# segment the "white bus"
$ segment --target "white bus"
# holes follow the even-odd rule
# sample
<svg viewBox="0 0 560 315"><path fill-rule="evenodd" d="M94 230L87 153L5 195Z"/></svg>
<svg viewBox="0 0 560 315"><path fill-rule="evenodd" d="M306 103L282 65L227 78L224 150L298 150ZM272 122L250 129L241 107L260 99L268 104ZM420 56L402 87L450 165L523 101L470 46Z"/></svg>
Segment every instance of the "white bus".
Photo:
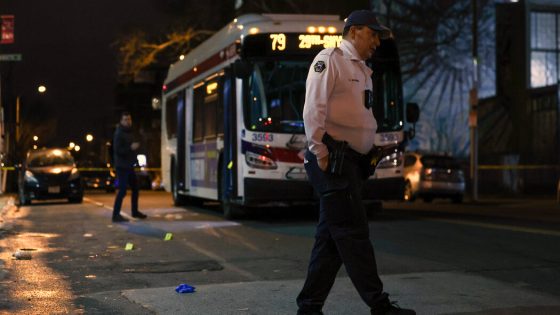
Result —
<svg viewBox="0 0 560 315"><path fill-rule="evenodd" d="M303 167L303 155L306 145L302 116L305 92L305 83L309 67L316 54L325 47L334 47L340 44L343 22L337 16L323 15L262 15L250 14L237 18L193 50L181 60L171 66L163 88L162 133L162 171L164 187L172 193L175 204L205 200L221 201L225 217L231 218L240 213L241 207L282 203L287 204L313 201L315 197ZM391 39L387 49L379 49L379 61L373 60L377 102L376 107L379 129L375 139L378 145L402 143L404 139L403 122L402 86L395 43ZM401 153L397 151L394 156L383 161L367 185L366 196L377 199L402 198L403 182Z"/></svg>

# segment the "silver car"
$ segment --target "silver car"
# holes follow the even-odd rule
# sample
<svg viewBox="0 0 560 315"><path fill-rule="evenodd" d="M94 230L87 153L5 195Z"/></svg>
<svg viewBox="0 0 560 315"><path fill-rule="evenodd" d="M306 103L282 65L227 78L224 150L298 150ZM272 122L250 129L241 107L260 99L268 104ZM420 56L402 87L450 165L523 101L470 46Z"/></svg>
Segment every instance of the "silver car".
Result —
<svg viewBox="0 0 560 315"><path fill-rule="evenodd" d="M430 202L435 198L450 198L455 203L462 203L465 190L465 178L459 162L454 158L447 155L428 153L406 152L404 159L404 169L405 185L403 198L407 201L414 201L417 197L422 199L426 202Z"/></svg>

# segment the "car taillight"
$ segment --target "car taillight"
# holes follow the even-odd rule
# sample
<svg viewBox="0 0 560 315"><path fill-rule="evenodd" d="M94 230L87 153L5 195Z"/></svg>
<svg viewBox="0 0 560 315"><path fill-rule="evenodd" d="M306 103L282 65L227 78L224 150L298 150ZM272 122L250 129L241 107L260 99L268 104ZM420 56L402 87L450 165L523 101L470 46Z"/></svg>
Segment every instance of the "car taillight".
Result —
<svg viewBox="0 0 560 315"><path fill-rule="evenodd" d="M421 179L424 180L432 180L433 169L429 168L425 168L421 173Z"/></svg>

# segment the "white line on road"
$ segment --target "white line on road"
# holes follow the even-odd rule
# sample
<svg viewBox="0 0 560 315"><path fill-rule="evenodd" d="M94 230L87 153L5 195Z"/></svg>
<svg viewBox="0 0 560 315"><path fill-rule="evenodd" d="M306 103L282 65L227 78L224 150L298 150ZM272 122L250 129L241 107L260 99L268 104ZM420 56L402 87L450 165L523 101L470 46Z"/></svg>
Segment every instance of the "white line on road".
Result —
<svg viewBox="0 0 560 315"><path fill-rule="evenodd" d="M520 232L536 234L551 236L560 236L560 231L541 229L522 227L510 225L503 225L487 223L482 223L478 222L457 220L443 219L426 219L432 221L442 222L461 225L473 226L487 228L491 229L506 230L517 232Z"/></svg>

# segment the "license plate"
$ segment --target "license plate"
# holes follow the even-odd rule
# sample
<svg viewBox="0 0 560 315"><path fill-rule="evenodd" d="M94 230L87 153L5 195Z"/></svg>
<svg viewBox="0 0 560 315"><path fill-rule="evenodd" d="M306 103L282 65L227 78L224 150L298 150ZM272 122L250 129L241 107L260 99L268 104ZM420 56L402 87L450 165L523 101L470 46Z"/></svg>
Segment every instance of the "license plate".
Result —
<svg viewBox="0 0 560 315"><path fill-rule="evenodd" d="M49 186L48 189L48 193L60 193L60 186Z"/></svg>

